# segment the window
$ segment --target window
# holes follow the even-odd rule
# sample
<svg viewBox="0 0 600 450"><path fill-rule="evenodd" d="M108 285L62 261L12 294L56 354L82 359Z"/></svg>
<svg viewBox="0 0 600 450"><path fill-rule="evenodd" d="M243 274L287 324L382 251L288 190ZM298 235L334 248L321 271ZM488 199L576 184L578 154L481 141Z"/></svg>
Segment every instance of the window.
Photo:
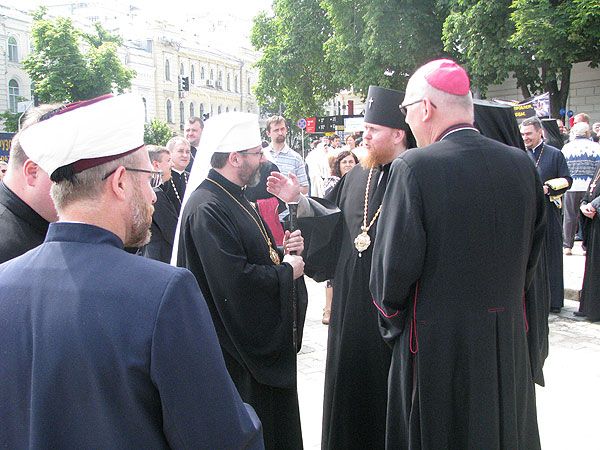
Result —
<svg viewBox="0 0 600 450"><path fill-rule="evenodd" d="M171 80L170 75L170 63L168 59L166 59L165 62L165 79L166 81L170 81Z"/></svg>
<svg viewBox="0 0 600 450"><path fill-rule="evenodd" d="M166 108L167 122L169 123L173 123L172 104L171 100L169 98L166 103Z"/></svg>
<svg viewBox="0 0 600 450"><path fill-rule="evenodd" d="M201 75L201 80L204 80L205 78L205 70L203 66L201 68L201 72L200 77Z"/></svg>
<svg viewBox="0 0 600 450"><path fill-rule="evenodd" d="M230 78L231 80L230 74L227 74L227 90L230 91L231 91L230 82Z"/></svg>
<svg viewBox="0 0 600 450"><path fill-rule="evenodd" d="M180 75L182 75L183 77L184 73L184 65L182 62L180 65Z"/></svg>
<svg viewBox="0 0 600 450"><path fill-rule="evenodd" d="M145 98L142 98L143 103L144 107L144 114L146 124L148 122L147 107L147 102Z"/></svg>
<svg viewBox="0 0 600 450"><path fill-rule="evenodd" d="M190 69L190 82L191 84L195 84L195 67L193 64Z"/></svg>
<svg viewBox="0 0 600 450"><path fill-rule="evenodd" d="M181 101L179 107L180 122L179 120L180 125L183 125L184 123L185 109L183 101Z"/></svg>
<svg viewBox="0 0 600 450"><path fill-rule="evenodd" d="M11 79L8 84L9 109L12 113L17 113L17 106L19 95L19 85L17 81L13 79Z"/></svg>
<svg viewBox="0 0 600 450"><path fill-rule="evenodd" d="M225 112L228 113L229 111L229 107L226 107Z"/></svg>
<svg viewBox="0 0 600 450"><path fill-rule="evenodd" d="M11 62L18 62L18 47L16 39L13 37L9 37L8 40L8 60Z"/></svg>
<svg viewBox="0 0 600 450"><path fill-rule="evenodd" d="M237 74L234 78L234 88L235 92L238 92L239 91L238 86L238 78Z"/></svg>
<svg viewBox="0 0 600 450"><path fill-rule="evenodd" d="M199 107L199 113L201 118L203 118L204 112L204 106L202 102Z"/></svg>
<svg viewBox="0 0 600 450"><path fill-rule="evenodd" d="M210 80L213 80L214 78L214 71L212 68L210 71Z"/></svg>
<svg viewBox="0 0 600 450"><path fill-rule="evenodd" d="M190 103L189 112L190 117L194 117L195 115L195 108L193 103Z"/></svg>
<svg viewBox="0 0 600 450"><path fill-rule="evenodd" d="M219 105L217 110L217 114L221 114L222 107L220 106L222 105Z"/></svg>
<svg viewBox="0 0 600 450"><path fill-rule="evenodd" d="M247 83L247 94L250 94L251 90L251 88L250 90L251 82L250 78L248 78Z"/></svg>

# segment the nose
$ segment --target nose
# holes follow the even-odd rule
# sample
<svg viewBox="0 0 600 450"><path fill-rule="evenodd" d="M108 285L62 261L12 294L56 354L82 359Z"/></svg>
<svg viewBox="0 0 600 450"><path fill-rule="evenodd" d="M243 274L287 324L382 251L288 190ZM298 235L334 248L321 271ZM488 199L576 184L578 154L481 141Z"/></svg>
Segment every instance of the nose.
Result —
<svg viewBox="0 0 600 450"><path fill-rule="evenodd" d="M153 189L152 188L152 193L151 202L153 206L156 203L157 199L156 193L155 193Z"/></svg>

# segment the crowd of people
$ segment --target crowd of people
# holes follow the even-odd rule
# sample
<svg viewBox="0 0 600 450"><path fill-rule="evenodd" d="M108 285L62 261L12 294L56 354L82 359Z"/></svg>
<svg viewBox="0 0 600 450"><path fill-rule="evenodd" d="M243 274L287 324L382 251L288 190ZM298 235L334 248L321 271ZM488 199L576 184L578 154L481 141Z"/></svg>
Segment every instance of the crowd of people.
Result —
<svg viewBox="0 0 600 450"><path fill-rule="evenodd" d="M543 123L534 117L519 124L526 152L483 136L476 127L470 81L465 69L449 59L427 62L410 77L405 92L371 85L366 96L363 133L317 139L305 160L287 144L286 119L275 115L266 121L267 142L263 142L257 115L238 112L221 114L206 121L191 116L183 133L162 146L143 144L144 112L142 100L133 94L109 95L69 105L42 105L31 110L12 142L9 161L0 183L0 383L0 446L10 448L303 448L297 385L297 365L308 299L304 276L328 283L323 321L328 327L322 434L322 449L540 448L534 384L544 385L542 369L548 350L548 314L563 308L562 257L571 253L576 233L581 232L587 259L579 315L600 321L600 284L594 259L600 252L600 163L600 144L593 142L600 125L578 114L562 150L547 144Z"/></svg>

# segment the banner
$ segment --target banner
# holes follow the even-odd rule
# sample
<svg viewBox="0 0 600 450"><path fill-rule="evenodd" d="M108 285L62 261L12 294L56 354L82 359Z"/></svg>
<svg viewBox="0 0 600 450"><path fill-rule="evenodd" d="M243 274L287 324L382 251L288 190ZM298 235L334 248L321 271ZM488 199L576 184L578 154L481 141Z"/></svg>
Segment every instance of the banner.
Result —
<svg viewBox="0 0 600 450"><path fill-rule="evenodd" d="M0 132L0 161L8 161L9 154L11 143L12 138L16 133L8 133Z"/></svg>
<svg viewBox="0 0 600 450"><path fill-rule="evenodd" d="M518 120L522 120L536 116L541 119L550 117L550 98L549 93L544 93L537 96L531 97L522 101L510 101L498 99L492 99L496 102L513 106L515 116Z"/></svg>

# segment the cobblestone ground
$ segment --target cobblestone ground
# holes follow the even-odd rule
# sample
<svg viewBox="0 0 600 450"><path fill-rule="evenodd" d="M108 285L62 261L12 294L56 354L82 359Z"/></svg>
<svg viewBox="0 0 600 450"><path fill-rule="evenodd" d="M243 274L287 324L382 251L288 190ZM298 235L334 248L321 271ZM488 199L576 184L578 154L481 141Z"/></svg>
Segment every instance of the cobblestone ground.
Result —
<svg viewBox="0 0 600 450"><path fill-rule="evenodd" d="M572 312L577 309L579 303L565 299L565 307L560 315L550 315L550 353L544 368L546 387L537 387L537 399L538 419L543 449L548 450L597 450L600 446L596 437L600 422L600 323L591 323L573 316ZM298 359L298 386L305 449L320 449L323 389L327 338L327 327L321 324L325 287L307 278L309 301L303 347ZM580 248L575 248L573 256L565 257L565 288L580 289L584 260Z"/></svg>

